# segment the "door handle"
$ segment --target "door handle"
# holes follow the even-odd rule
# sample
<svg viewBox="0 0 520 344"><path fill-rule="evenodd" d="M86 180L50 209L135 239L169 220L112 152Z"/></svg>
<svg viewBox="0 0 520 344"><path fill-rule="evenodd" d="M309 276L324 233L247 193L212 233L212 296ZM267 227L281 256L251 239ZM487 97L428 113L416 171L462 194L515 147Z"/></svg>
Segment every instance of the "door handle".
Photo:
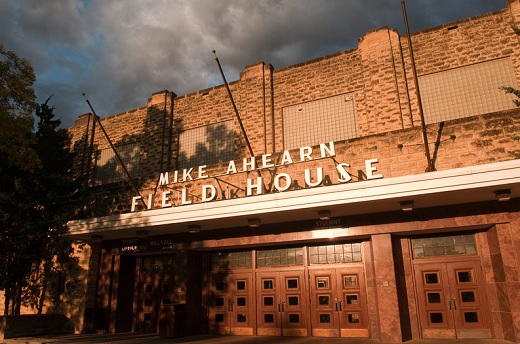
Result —
<svg viewBox="0 0 520 344"><path fill-rule="evenodd" d="M278 311L280 312L284 312L284 308L285 302L282 301L282 302L278 304Z"/></svg>
<svg viewBox="0 0 520 344"><path fill-rule="evenodd" d="M456 302L456 298L453 298L453 297L449 299L449 310L455 310L457 309Z"/></svg>
<svg viewBox="0 0 520 344"><path fill-rule="evenodd" d="M336 311L342 311L342 300L337 298L335 300L335 305Z"/></svg>

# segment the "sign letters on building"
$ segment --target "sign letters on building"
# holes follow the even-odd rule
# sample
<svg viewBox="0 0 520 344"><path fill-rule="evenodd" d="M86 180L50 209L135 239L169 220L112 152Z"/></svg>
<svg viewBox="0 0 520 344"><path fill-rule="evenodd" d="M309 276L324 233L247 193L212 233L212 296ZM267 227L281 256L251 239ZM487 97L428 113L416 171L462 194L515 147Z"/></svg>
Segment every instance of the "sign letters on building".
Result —
<svg viewBox="0 0 520 344"><path fill-rule="evenodd" d="M194 168L184 169L180 171L160 173L158 186L166 187L180 183L189 182L204 179L217 178L241 173L273 169L284 166L325 158L331 158L335 156L335 149L333 141L325 144L320 144L318 153L311 147L302 147L295 153L288 150L282 152L279 158L279 162L274 163L272 154L264 154L259 157L244 158L239 164L234 160L229 161L227 169L223 174L208 175L206 164ZM324 167L316 167L313 172L310 168L304 170L304 180L303 187L308 188L320 186L324 181ZM263 176L259 173L257 177L247 178L244 196L263 195L265 191ZM281 192L289 190L295 181L289 173L275 173L272 180L274 191ZM220 196L215 185L209 183L201 185L200 194L200 202L209 202L227 198ZM350 164L342 162L334 164L337 174L337 183L346 183L351 181L352 177L348 171ZM376 165L379 159L367 159L365 163L366 180L382 178L382 174L378 173ZM161 191L161 208L173 207L172 190ZM174 206L193 204L193 200L189 198L189 189L185 187L180 190L181 194L180 202ZM136 196L132 198L131 212L141 210L140 206L143 200L141 196ZM150 194L147 200L147 209L153 209L154 195ZM228 198L240 197L240 193L236 192Z"/></svg>

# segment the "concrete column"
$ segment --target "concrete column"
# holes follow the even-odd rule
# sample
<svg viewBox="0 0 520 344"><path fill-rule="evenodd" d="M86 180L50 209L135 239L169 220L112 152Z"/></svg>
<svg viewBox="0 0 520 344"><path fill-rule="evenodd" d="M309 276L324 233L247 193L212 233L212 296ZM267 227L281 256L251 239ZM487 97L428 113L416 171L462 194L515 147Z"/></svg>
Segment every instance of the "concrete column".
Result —
<svg viewBox="0 0 520 344"><path fill-rule="evenodd" d="M372 244L373 260L375 273L376 291L378 302L378 306L377 313L379 318L380 338L381 342L402 342L402 337L395 274L394 262L392 250L391 234L380 234L372 236L371 240Z"/></svg>

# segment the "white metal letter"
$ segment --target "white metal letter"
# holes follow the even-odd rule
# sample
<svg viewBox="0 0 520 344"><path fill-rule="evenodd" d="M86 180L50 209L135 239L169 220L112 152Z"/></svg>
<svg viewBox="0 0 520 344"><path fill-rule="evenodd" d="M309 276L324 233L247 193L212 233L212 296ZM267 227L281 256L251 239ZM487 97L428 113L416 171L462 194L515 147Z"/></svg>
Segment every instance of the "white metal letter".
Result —
<svg viewBox="0 0 520 344"><path fill-rule="evenodd" d="M162 192L162 208L170 207L174 206L170 203L169 202L169 196L171 192L172 191L164 191L166 192Z"/></svg>
<svg viewBox="0 0 520 344"><path fill-rule="evenodd" d="M310 169L305 169L305 182L309 187L313 187L317 186L321 184L323 180L323 169L324 168L320 167L316 169L317 175L316 182L312 182L311 180L311 176Z"/></svg>
<svg viewBox="0 0 520 344"><path fill-rule="evenodd" d="M182 189L181 198L181 204L184 205L190 204L192 203L191 201L187 199L187 189L185 188Z"/></svg>
<svg viewBox="0 0 520 344"><path fill-rule="evenodd" d="M367 180L374 179L378 179L383 177L383 175L381 174L375 174L373 173L377 171L377 167L372 166L372 164L379 162L378 161L377 157L376 159L370 159L365 161L366 169Z"/></svg>
<svg viewBox="0 0 520 344"><path fill-rule="evenodd" d="M132 196L131 212L134 212L137 204L138 203L137 201L141 200L141 196L134 196L133 198Z"/></svg>
<svg viewBox="0 0 520 344"><path fill-rule="evenodd" d="M169 173L167 172L163 173L161 173L160 176L159 185L164 186L169 184Z"/></svg>
<svg viewBox="0 0 520 344"><path fill-rule="evenodd" d="M203 185L202 188L202 202L208 202L214 200L217 194L217 192L216 188L212 185Z"/></svg>
<svg viewBox="0 0 520 344"><path fill-rule="evenodd" d="M300 161L304 162L306 157L309 160L313 160L311 156L312 151L312 147L303 147L301 148L300 149Z"/></svg>
<svg viewBox="0 0 520 344"><path fill-rule="evenodd" d="M292 164L293 162L293 161L288 150L287 150L283 152L283 154L282 159L280 165L288 164Z"/></svg>
<svg viewBox="0 0 520 344"><path fill-rule="evenodd" d="M188 180L193 180L192 175L191 177L192 170L193 172L193 168L188 169L190 170L184 169L183 170L183 180L184 182Z"/></svg>
<svg viewBox="0 0 520 344"><path fill-rule="evenodd" d="M237 173L237 171L235 163L232 159L229 163L228 168L226 174L235 173Z"/></svg>
<svg viewBox="0 0 520 344"><path fill-rule="evenodd" d="M250 170L256 170L255 157L251 157L251 159L248 163L248 158L244 158L243 161L243 172L244 172L248 171L248 167L250 167Z"/></svg>
<svg viewBox="0 0 520 344"><path fill-rule="evenodd" d="M253 189L256 189L256 195L261 195L263 192L263 188L262 177L257 177L256 182L256 184L253 184L253 180L252 178L248 178L247 181L246 196L251 196L253 193Z"/></svg>
<svg viewBox="0 0 520 344"><path fill-rule="evenodd" d="M206 168L208 166L204 165L203 165L198 167L198 178L208 178L208 175L205 173L207 173Z"/></svg>
<svg viewBox="0 0 520 344"><path fill-rule="evenodd" d="M274 167L274 165L271 161L271 154L266 154L262 155L262 166L263 168Z"/></svg>
<svg viewBox="0 0 520 344"><path fill-rule="evenodd" d="M351 181L352 177L351 176L345 169L346 167L350 167L350 165L346 163L341 163L337 165L336 168L339 174L338 179L339 182L343 183Z"/></svg>
<svg viewBox="0 0 520 344"><path fill-rule="evenodd" d="M332 141L328 143L328 148L326 144L320 144L320 153L322 158L324 158L328 155L326 154L327 152L330 157L337 155L335 154L334 141L333 143Z"/></svg>
<svg viewBox="0 0 520 344"><path fill-rule="evenodd" d="M276 176L274 180L274 186L277 190L281 192L285 191L291 186L292 182L292 180L289 174L285 173L281 173L277 175ZM285 178L286 185L283 187L280 186L280 180L281 178Z"/></svg>

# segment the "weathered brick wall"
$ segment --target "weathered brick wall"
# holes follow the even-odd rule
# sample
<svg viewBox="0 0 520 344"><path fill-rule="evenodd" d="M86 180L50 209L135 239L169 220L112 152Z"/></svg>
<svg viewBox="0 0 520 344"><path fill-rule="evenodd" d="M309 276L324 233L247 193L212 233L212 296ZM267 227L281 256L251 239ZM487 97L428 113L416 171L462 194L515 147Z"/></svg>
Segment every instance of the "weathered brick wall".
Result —
<svg viewBox="0 0 520 344"><path fill-rule="evenodd" d="M416 67L418 76L424 75L495 59L509 57L513 64L516 74L517 85L520 85L520 40L511 28L511 24L518 23L520 16L520 4L514 0L507 9L466 19L412 34L411 37ZM412 79L409 50L407 39L403 36L401 42L406 71L409 83L413 114L417 114L417 100ZM419 126L418 117L414 117L415 124Z"/></svg>
<svg viewBox="0 0 520 344"><path fill-rule="evenodd" d="M360 39L357 48L277 70L261 62L244 68L239 80L229 84L235 102L255 156L283 151L283 123L282 112L284 107L350 92L355 94L359 138L336 143L337 160L351 164L351 173L357 177L366 159L379 158L378 169L386 178L424 172L427 166L422 138L406 37L399 37L395 30L382 28L369 32ZM242 159L250 155L225 86L220 86L173 98L173 105L170 93L165 91L152 94L147 106L103 119L102 123L114 143L141 142L141 177L136 183L142 195L156 194L155 205L159 203L161 188L157 188L157 180L161 172L175 170L178 134L183 131L227 120L234 120L235 144L235 159L239 167ZM510 56L518 76L520 72L520 52L519 39L510 28L513 18L520 18L520 4L514 0L507 9L463 20L413 34L412 39L418 75L422 75L503 57ZM499 113L472 117L428 126L428 136L433 162L437 170L508 160L519 157L518 111L512 110ZM89 204L89 217L129 211L131 197L136 194L124 181L116 185L109 185L95 188L95 196ZM290 174L295 179L302 180L305 169L321 166L330 171L334 171L332 160L326 159L277 168ZM246 178L243 173L222 177L226 180L218 185L220 192L244 192ZM190 188L192 202L199 200L201 187L208 180L196 180L176 185L175 189ZM71 131L77 141L86 133L86 117L81 117ZM209 176L226 172L227 163L207 167ZM108 144L97 127L96 132L96 149L109 148ZM163 132L172 125L172 151L168 151ZM271 187L273 174L263 170L264 185ZM180 191L172 194L175 203L180 201ZM247 172L250 179L259 172ZM172 110L174 119L172 124L170 118ZM165 162L171 159L172 164L168 166Z"/></svg>

